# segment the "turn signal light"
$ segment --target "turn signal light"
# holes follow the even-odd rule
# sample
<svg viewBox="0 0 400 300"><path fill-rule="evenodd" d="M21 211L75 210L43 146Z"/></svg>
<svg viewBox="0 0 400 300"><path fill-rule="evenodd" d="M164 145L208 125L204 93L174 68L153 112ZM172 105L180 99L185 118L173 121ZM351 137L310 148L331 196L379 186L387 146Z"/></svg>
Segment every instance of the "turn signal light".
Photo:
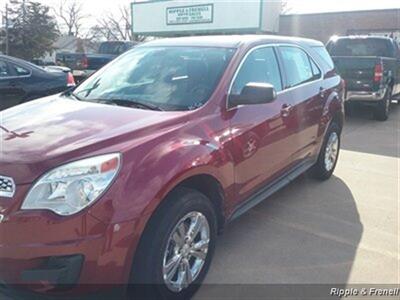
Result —
<svg viewBox="0 0 400 300"><path fill-rule="evenodd" d="M67 75L67 85L68 87L72 87L76 85L74 78L71 72L68 72Z"/></svg>
<svg viewBox="0 0 400 300"><path fill-rule="evenodd" d="M383 77L383 67L382 63L378 63L377 65L376 63L374 74L374 81L378 83L382 81Z"/></svg>

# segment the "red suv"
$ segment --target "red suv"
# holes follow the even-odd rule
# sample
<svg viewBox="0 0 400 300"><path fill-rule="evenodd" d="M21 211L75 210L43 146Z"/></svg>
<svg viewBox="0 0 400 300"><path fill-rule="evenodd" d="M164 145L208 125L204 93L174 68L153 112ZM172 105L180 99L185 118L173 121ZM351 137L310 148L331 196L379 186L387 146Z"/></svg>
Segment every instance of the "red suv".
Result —
<svg viewBox="0 0 400 300"><path fill-rule="evenodd" d="M31 291L68 295L90 292L110 286L131 283L134 288L125 290L153 299L186 298L191 296L204 278L210 265L217 235L229 221L239 216L308 170L316 177L325 180L331 176L338 158L343 120L343 85L322 43L316 41L283 37L255 35L251 36L227 36L195 37L159 40L139 46L123 55L96 73L73 91L41 99L1 112L0 200L0 277L7 286L22 285Z"/></svg>

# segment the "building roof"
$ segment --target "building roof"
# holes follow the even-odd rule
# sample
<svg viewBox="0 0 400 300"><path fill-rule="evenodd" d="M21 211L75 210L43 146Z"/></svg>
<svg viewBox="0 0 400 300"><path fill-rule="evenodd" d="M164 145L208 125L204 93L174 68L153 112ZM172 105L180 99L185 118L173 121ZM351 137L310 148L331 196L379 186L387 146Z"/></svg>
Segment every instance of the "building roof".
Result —
<svg viewBox="0 0 400 300"><path fill-rule="evenodd" d="M400 12L400 8L386 8L384 9L357 10L339 11L324 12L308 13L291 13L281 14L280 18L281 17L307 17L312 16L329 15L333 15L337 14L341 15L346 14L355 14L376 13L385 13Z"/></svg>
<svg viewBox="0 0 400 300"><path fill-rule="evenodd" d="M90 39L83 39L73 36L63 35L58 38L56 42L54 42L53 46L57 51L66 52L76 52L76 51L78 47L78 43L81 43L81 45L85 50L86 53L96 52L98 47L98 44L89 40Z"/></svg>
<svg viewBox="0 0 400 300"><path fill-rule="evenodd" d="M77 39L75 36L61 35L58 39L53 45L55 48L60 49L64 49L70 47L71 45L75 46L74 45Z"/></svg>
<svg viewBox="0 0 400 300"><path fill-rule="evenodd" d="M214 47L237 48L243 45L249 44L266 43L287 43L313 45L322 45L321 42L314 40L302 38L296 38L284 36L270 35L212 35L210 36L197 36L187 37L169 38L157 40L146 43L138 47L159 46L193 46Z"/></svg>

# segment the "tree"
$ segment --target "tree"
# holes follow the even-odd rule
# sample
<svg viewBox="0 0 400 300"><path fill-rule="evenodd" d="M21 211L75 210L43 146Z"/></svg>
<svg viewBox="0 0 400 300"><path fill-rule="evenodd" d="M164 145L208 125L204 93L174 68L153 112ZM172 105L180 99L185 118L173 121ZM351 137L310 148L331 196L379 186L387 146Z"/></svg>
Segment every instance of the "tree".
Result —
<svg viewBox="0 0 400 300"><path fill-rule="evenodd" d="M30 60L44 56L45 54L54 50L53 45L59 35L55 19L49 14L50 8L39 3L29 0L11 0L8 13L9 17L9 23L13 25L9 29L9 51L11 55L25 59Z"/></svg>
<svg viewBox="0 0 400 300"><path fill-rule="evenodd" d="M289 1L282 1L281 8L281 14L288 14L291 10L291 8L289 4Z"/></svg>
<svg viewBox="0 0 400 300"><path fill-rule="evenodd" d="M132 34L132 29L131 14L129 6L120 6L118 14L109 13L101 18L97 19L97 25L93 26L90 31L91 38L97 40L103 40L101 39L120 41L144 41L146 37Z"/></svg>
<svg viewBox="0 0 400 300"><path fill-rule="evenodd" d="M85 52L84 42L81 38L77 38L76 43L76 52L79 53L85 53L86 51Z"/></svg>
<svg viewBox="0 0 400 300"><path fill-rule="evenodd" d="M59 5L58 9L54 9L56 16L60 19L62 26L66 28L66 34L70 36L79 36L80 32L83 22L88 16L83 13L83 9L82 4L80 4L75 0L62 0Z"/></svg>

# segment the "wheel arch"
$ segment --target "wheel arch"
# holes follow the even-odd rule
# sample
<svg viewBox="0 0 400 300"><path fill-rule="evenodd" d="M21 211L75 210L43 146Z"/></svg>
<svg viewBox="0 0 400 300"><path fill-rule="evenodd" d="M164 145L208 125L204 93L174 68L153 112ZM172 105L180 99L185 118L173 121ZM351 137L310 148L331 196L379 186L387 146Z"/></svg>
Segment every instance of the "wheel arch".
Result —
<svg viewBox="0 0 400 300"><path fill-rule="evenodd" d="M214 176L207 174L198 174L200 175L195 175L188 178L179 183L175 188L183 187L195 190L205 195L210 200L214 207L217 217L218 231L222 232L225 223L224 204L225 199L223 189L221 184Z"/></svg>
<svg viewBox="0 0 400 300"><path fill-rule="evenodd" d="M198 174L192 175L183 178L172 186L168 190L162 197L161 201L158 202L156 206L147 211L145 215L144 227L142 231L142 235L146 231L146 227L150 226L152 222L152 219L157 218L157 215L165 209L165 207L169 205L170 198L168 196L172 194L177 189L182 188L186 188L195 190L205 195L210 201L215 209L218 219L218 231L221 232L225 224L224 203L225 198L224 193L221 182L214 176L210 174L206 173L200 173Z"/></svg>
<svg viewBox="0 0 400 300"><path fill-rule="evenodd" d="M341 98L341 94L334 90L329 96L324 106L322 115L320 121L318 133L317 147L315 148L318 150L314 154L319 155L326 133L332 123L335 122L339 125L341 132L344 125L345 120L344 115L344 102Z"/></svg>
<svg viewBox="0 0 400 300"><path fill-rule="evenodd" d="M221 233L225 224L224 205L224 195L221 183L216 177L206 173L200 173L183 179L168 191L163 198L151 212L142 217L139 223L142 228L139 234L139 238L129 265L130 275L129 274L130 279L137 280L137 278L134 271L141 262L140 252L141 246L146 244L146 240L150 237L146 233L150 231L153 225L168 206L172 198L167 197L180 188L193 189L205 195L210 201L214 207L217 217L218 232Z"/></svg>
<svg viewBox="0 0 400 300"><path fill-rule="evenodd" d="M338 124L339 127L341 131L342 131L344 124L344 116L342 112L340 111L336 111L333 115L331 122L330 122L331 124L334 123Z"/></svg>

